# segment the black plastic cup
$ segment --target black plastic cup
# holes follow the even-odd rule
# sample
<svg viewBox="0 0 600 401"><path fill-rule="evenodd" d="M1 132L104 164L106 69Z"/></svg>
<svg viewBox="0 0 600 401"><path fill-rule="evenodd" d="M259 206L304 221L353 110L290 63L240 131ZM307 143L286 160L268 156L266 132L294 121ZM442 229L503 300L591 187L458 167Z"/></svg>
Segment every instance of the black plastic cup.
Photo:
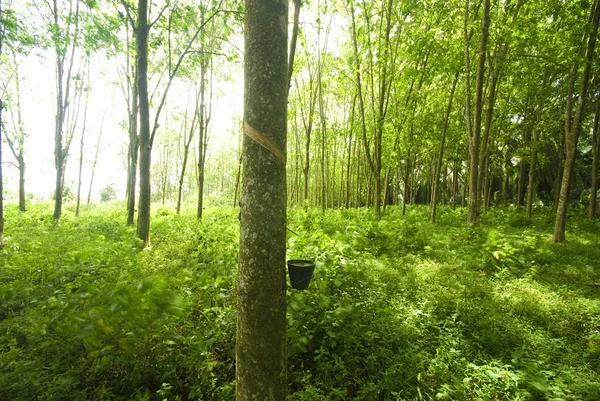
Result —
<svg viewBox="0 0 600 401"><path fill-rule="evenodd" d="M297 289L303 290L308 288L311 279L314 271L315 265L314 261L304 260L288 260L287 262L289 275L292 288Z"/></svg>

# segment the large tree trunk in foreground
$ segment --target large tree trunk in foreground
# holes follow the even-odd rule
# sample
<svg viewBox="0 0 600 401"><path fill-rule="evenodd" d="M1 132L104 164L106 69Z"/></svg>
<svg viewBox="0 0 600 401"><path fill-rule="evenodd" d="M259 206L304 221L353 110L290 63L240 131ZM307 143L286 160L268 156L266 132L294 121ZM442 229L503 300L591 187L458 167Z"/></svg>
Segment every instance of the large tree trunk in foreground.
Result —
<svg viewBox="0 0 600 401"><path fill-rule="evenodd" d="M592 7L593 22L589 35L583 71L580 85L579 96L577 102L577 107L572 121L570 124L572 107L567 107L565 140L566 146L566 160L565 160L554 231L553 236L553 242L565 242L565 226L567 215L568 201L571 179L575 162L578 140L581 129L581 125L585 104L594 50L596 42L596 38L600 16L600 8L597 0L596 0ZM575 64L570 79L570 90L568 102L572 105L573 99L573 87L577 74L577 64Z"/></svg>
<svg viewBox="0 0 600 401"><path fill-rule="evenodd" d="M237 286L238 305L236 355L237 401L252 400L281 401L286 399L287 388L286 343L286 280L285 276L286 250L286 180L285 161L287 106L287 38L288 0L245 0L245 45L244 132L243 168L239 265Z"/></svg>

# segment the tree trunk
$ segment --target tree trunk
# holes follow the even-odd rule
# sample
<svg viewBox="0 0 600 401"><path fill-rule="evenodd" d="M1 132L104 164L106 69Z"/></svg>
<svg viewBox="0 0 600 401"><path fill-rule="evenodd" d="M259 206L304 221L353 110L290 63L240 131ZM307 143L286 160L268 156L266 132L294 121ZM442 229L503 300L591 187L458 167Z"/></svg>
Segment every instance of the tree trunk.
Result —
<svg viewBox="0 0 600 401"><path fill-rule="evenodd" d="M184 185L186 167L189 154L189 150L191 145L195 129L196 129L197 114L198 104L198 96L196 96L196 100L193 115L189 133L184 137L184 141L183 157L180 178L179 177L178 194L176 212L178 215L180 212L182 199L183 183ZM185 118L187 122L187 107Z"/></svg>
<svg viewBox="0 0 600 401"><path fill-rule="evenodd" d="M597 97L592 138L593 157L592 168L592 181L590 191L591 191L590 196L588 213L588 217L590 220L594 219L596 215L598 183L598 173L600 161L600 135L599 131L600 109L600 98Z"/></svg>
<svg viewBox="0 0 600 401"><path fill-rule="evenodd" d="M431 223L436 223L436 209L438 193L438 183L443 161L445 142L448 124L452 106L453 99L459 76L459 72L456 72L455 75L443 123L442 132L442 136L440 142L440 148L437 157L437 163L435 168L432 186L431 207Z"/></svg>
<svg viewBox="0 0 600 401"><path fill-rule="evenodd" d="M526 161L521 160L519 168L519 174L517 182L517 191L516 207L519 208L523 206L525 196L526 182L526 178L528 175L528 170ZM526 146L530 144L530 140L527 140Z"/></svg>
<svg viewBox="0 0 600 401"><path fill-rule="evenodd" d="M290 90L293 73L294 62L296 50L297 39L299 27L299 18L302 0L294 0L294 16L293 21L292 36L290 46L288 68L288 77L287 86L288 96Z"/></svg>
<svg viewBox="0 0 600 401"><path fill-rule="evenodd" d="M410 185L410 170L412 169L411 162L411 150L409 146L406 162L403 183L402 210L401 214L405 217L406 208L406 204L409 199ZM412 126L411 131L412 133Z"/></svg>
<svg viewBox="0 0 600 401"><path fill-rule="evenodd" d="M288 0L245 0L245 50L244 129L246 136L244 140L239 265L237 286L238 292L238 306L236 356L237 401L255 400L276 401L286 400L287 391L286 340L286 182L285 161L287 114L287 36Z"/></svg>
<svg viewBox="0 0 600 401"><path fill-rule="evenodd" d="M87 204L90 204L94 177L97 164L99 156L101 140L102 137L104 120L107 111L105 111L102 118L98 138L96 145L96 149L92 166L90 181L87 200Z"/></svg>
<svg viewBox="0 0 600 401"><path fill-rule="evenodd" d="M579 94L576 111L571 124L565 124L569 129L565 131L566 154L560 194L553 237L554 242L565 242L565 226L567 215L568 201L571 179L575 162L578 138L580 133L585 104L587 97L587 92L596 40L600 16L600 10L599 1L596 0L592 7L593 21L589 35L586 52L583 72L581 77ZM570 80L570 89L573 87L577 72L577 63L575 63ZM572 117L568 106L567 109L566 121L569 122ZM573 91L570 90L568 101L572 104Z"/></svg>
<svg viewBox="0 0 600 401"><path fill-rule="evenodd" d="M81 134L80 147L79 168L78 177L77 198L76 205L76 211L75 215L77 216L79 215L81 199L82 176L83 164L83 160L84 154L83 152L85 135L87 119L87 114L89 95L89 90L86 94L86 100L84 110L84 117L82 130ZM89 75L89 63L88 65L88 77Z"/></svg>
<svg viewBox="0 0 600 401"><path fill-rule="evenodd" d="M2 250L4 246L4 221L3 184L2 158L2 126L3 128L2 119L2 112L4 108L4 104L1 98L0 100L0 250ZM2 51L2 37L0 37L0 55ZM0 1L0 11L1 9L1 0Z"/></svg>
<svg viewBox="0 0 600 401"><path fill-rule="evenodd" d="M149 245L150 221L150 210L151 190L150 177L151 155L150 124L148 86L147 82L148 52L148 36L149 28L147 18L147 12L148 4L147 0L139 0L138 7L138 17L136 38L137 40L137 83L138 89L140 125L139 129L140 165L140 188L138 213L137 236L147 245Z"/></svg>
<svg viewBox="0 0 600 401"><path fill-rule="evenodd" d="M13 51L13 58L15 67L15 76L16 98L17 120L16 137L11 140L8 137L8 133L5 133L9 147L18 164L19 176L19 209L22 213L26 211L25 180L25 167L24 149L25 135L21 109L21 101L20 80L18 64ZM2 135L0 135L0 142L2 139Z"/></svg>
<svg viewBox="0 0 600 401"><path fill-rule="evenodd" d="M129 148L128 152L129 158L128 168L127 207L127 226L133 226L134 224L136 201L136 190L138 165L139 147L138 122L139 110L139 102L137 79L137 57L134 77L134 82L131 87L132 95L132 110L129 119Z"/></svg>
<svg viewBox="0 0 600 401"><path fill-rule="evenodd" d="M469 224L473 224L477 222L479 218L479 196L478 191L479 161L482 108L485 62L490 21L490 0L484 0L484 11L481 23L481 39L480 43L475 94L475 107L473 121L472 134L469 139L470 161L469 188L469 208L467 220ZM467 61L466 63L468 70L470 66L468 61L469 47L468 39L465 37L465 52ZM468 6L465 12L465 36L467 36L466 31L468 12ZM470 92L470 88L467 84L467 92Z"/></svg>
<svg viewBox="0 0 600 401"><path fill-rule="evenodd" d="M526 217L530 218L532 214L532 208L534 192L535 182L535 174L537 159L537 149L539 137L539 128L534 126L534 132L533 139L531 145L531 150L529 172L528 193L527 200ZM542 102L540 101L538 105L536 122L539 124L541 122L542 112Z"/></svg>
<svg viewBox="0 0 600 401"><path fill-rule="evenodd" d="M70 129L70 134L64 135L63 131L67 118L67 112L72 101L70 93L75 51L79 29L79 3L77 0L75 8L74 15L69 14L69 18L72 19L75 26L72 34L68 28L66 34L65 43L60 43L55 39L54 47L56 59L56 83L57 87L56 102L55 129L55 140L54 145L56 174L55 189L55 204L53 216L55 221L59 221L62 213L64 178L67 158L75 126L75 122ZM57 1L54 0L52 6L52 15L55 27L59 27L59 12ZM65 61L69 52L68 50L69 42L71 42L71 49L68 67L65 72Z"/></svg>
<svg viewBox="0 0 600 401"><path fill-rule="evenodd" d="M326 168L325 159L326 135L327 123L324 104L322 86L322 73L323 61L319 59L318 85L319 107L319 114L321 125L321 197L320 199L322 214L325 214L326 204L326 181L325 172ZM319 49L319 58L321 53Z"/></svg>
<svg viewBox="0 0 600 401"><path fill-rule="evenodd" d="M206 93L206 80L207 66L205 58L201 64L200 100L200 106L196 111L199 115L198 119L199 123L199 134L198 167L198 188L197 211L197 219L201 221L203 213L204 184L205 176L205 165L207 142L208 122L206 116L206 101L205 97Z"/></svg>
<svg viewBox="0 0 600 401"><path fill-rule="evenodd" d="M345 204L345 208L348 209L350 205L350 199L351 177L351 165L352 151L353 133L354 117L355 113L356 95L353 98L348 137L348 145L346 167L347 174L346 181Z"/></svg>
<svg viewBox="0 0 600 401"><path fill-rule="evenodd" d="M169 152L170 150L170 145L165 141L163 149L163 159L161 177L161 183L162 201L161 203L164 207L166 198L168 181L168 162L170 158Z"/></svg>

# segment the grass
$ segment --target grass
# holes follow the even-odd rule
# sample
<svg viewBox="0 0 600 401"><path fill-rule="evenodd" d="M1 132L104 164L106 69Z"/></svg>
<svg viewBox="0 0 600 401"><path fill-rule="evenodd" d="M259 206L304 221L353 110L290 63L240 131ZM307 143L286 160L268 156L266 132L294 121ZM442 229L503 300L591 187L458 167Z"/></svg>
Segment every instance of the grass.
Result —
<svg viewBox="0 0 600 401"><path fill-rule="evenodd" d="M310 258L318 263L308 291L288 290L288 355L290 400L600 400L600 288L585 284L600 283L598 226L576 210L569 222L568 243L552 244L553 211L537 208L532 219L525 219L523 210L505 208L490 211L475 228L465 225L465 211L440 207L436 226L429 223L427 207L411 207L405 216L391 207L381 221L373 220L371 210L329 210L323 217L318 210L289 210L288 258ZM168 208L158 207L153 216L151 249L144 250L133 229L124 226L123 204L93 205L76 219L69 207L60 225L53 224L51 205L37 204L23 215L11 204L7 211L7 240L0 262L0 399L89 400L232 400L235 392L235 291L238 233L237 210L221 208L208 209L202 223L196 221L192 210L179 216Z"/></svg>

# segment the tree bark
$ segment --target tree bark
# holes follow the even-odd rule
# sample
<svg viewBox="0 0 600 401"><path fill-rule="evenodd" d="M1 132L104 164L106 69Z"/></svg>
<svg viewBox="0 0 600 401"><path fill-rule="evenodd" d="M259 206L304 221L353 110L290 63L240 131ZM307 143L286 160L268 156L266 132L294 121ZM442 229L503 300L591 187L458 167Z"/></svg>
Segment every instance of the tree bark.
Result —
<svg viewBox="0 0 600 401"><path fill-rule="evenodd" d="M600 109L600 98L597 97L592 138L593 155L592 170L592 181L590 191L590 201L588 212L588 218L591 220L596 217L597 200L598 182L598 176L600 160L600 135L599 131Z"/></svg>
<svg viewBox="0 0 600 401"><path fill-rule="evenodd" d="M206 60L202 60L201 67L200 98L200 105L196 112L198 115L199 126L198 157L198 182L197 217L198 221L202 219L203 211L204 190L205 172L205 166L207 150L207 143L208 123L209 123L205 109L206 109L206 101L205 97L206 93L206 81L207 67Z"/></svg>
<svg viewBox="0 0 600 401"><path fill-rule="evenodd" d="M246 136L244 140L239 266L237 285L238 303L236 354L237 401L255 400L278 401L285 400L287 393L286 336L286 281L285 274L286 252L286 182L285 159L287 119L287 44L288 0L245 0L245 48L244 129Z"/></svg>
<svg viewBox="0 0 600 401"><path fill-rule="evenodd" d="M184 142L183 157L181 169L181 173L179 178L178 193L176 212L178 214L180 213L182 198L183 186L185 178L185 174L189 152L192 141L196 127L197 118L198 102L198 95L196 98L195 105L190 128L188 133L186 137L184 132ZM185 125L187 125L187 108L185 118L186 122Z"/></svg>
<svg viewBox="0 0 600 401"><path fill-rule="evenodd" d="M580 83L579 96L577 100L577 107L571 124L566 123L566 127L571 128L565 131L566 153L566 159L564 164L564 168L553 236L553 242L565 242L565 226L567 215L568 201L571 179L575 162L578 140L581 129L581 124L583 116L585 104L587 97L587 92L598 28L600 17L600 8L597 0L593 4L591 14L593 17L593 21L587 44L584 66ZM572 86L577 74L577 65L576 62L570 80ZM567 112L566 119L567 122L571 120L571 113ZM567 101L572 102L572 90Z"/></svg>
<svg viewBox="0 0 600 401"><path fill-rule="evenodd" d="M288 71L288 77L287 86L288 96L290 90L293 73L294 62L296 50L298 32L299 28L299 18L302 2L302 0L294 0L294 15L291 41L289 54Z"/></svg>
<svg viewBox="0 0 600 401"><path fill-rule="evenodd" d="M438 190L438 183L443 161L445 142L448 124L452 107L453 99L459 76L459 72L456 72L455 75L443 123L442 132L442 136L440 142L440 148L437 157L437 162L435 168L432 186L431 207L431 223L436 223L436 210Z"/></svg>
<svg viewBox="0 0 600 401"><path fill-rule="evenodd" d="M2 250L4 246L4 214L3 191L3 182L2 159L2 126L3 128L2 119L2 112L4 108L4 104L1 98L0 101L0 250ZM0 37L0 55L2 51L2 37ZM0 11L1 9L1 0L0 1ZM3 36L3 31L2 33L0 36Z"/></svg>
<svg viewBox="0 0 600 401"><path fill-rule="evenodd" d="M535 174L537 159L537 149L539 138L539 130L538 126L541 120L542 114L542 102L540 101L538 105L536 120L536 125L534 128L534 132L533 139L531 145L531 150L529 172L528 192L527 196L526 217L530 218L532 214L532 208L534 192L535 182Z"/></svg>
<svg viewBox="0 0 600 401"><path fill-rule="evenodd" d="M138 18L136 30L137 48L137 82L139 101L139 114L140 118L139 125L140 169L140 188L138 213L137 236L147 245L149 245L150 235L150 198L151 194L150 177L151 151L149 105L148 86L147 82L148 52L148 35L149 29L147 17L148 9L148 0L139 0L138 5Z"/></svg>
<svg viewBox="0 0 600 401"><path fill-rule="evenodd" d="M74 16L69 14L69 19L73 19L74 28L74 32L70 32L70 25L67 29L65 34L68 39L64 45L55 37L54 47L56 59L56 84L57 88L56 103L55 128L55 139L54 146L56 175L55 186L55 204L53 216L55 221L59 221L62 213L64 182L64 178L67 159L68 154L75 127L75 123L73 123L69 133L65 135L64 131L65 122L68 118L68 113L69 106L72 101L70 94L73 64L79 29L79 1L77 1ZM59 28L59 10L56 0L54 0L52 6L52 14L55 27ZM71 46L70 56L68 62L68 67L65 72L65 63L68 52L69 41Z"/></svg>
<svg viewBox="0 0 600 401"><path fill-rule="evenodd" d="M484 0L484 9L481 24L481 39L480 43L475 94L475 107L473 121L472 134L469 139L470 159L469 190L469 208L467 220L469 224L473 224L477 222L479 218L479 200L478 187L479 165L479 160L481 129L481 122L483 101L483 90L486 52L489 33L490 17L490 0ZM468 60L469 48L469 43L465 38L465 51L466 57ZM468 14L468 6L465 12L465 37ZM467 85L467 92L471 91ZM467 68L470 68L467 61Z"/></svg>
<svg viewBox="0 0 600 401"><path fill-rule="evenodd" d="M86 98L84 110L84 114L83 125L81 133L80 146L79 168L78 177L77 195L76 206L76 210L75 215L78 216L80 211L81 196L82 178L83 162L84 152L83 152L87 119L87 113L89 97L89 90L86 94ZM89 60L87 61L88 67L88 77L89 75Z"/></svg>
<svg viewBox="0 0 600 401"><path fill-rule="evenodd" d="M136 191L139 149L138 121L139 113L139 100L137 80L137 67L138 63L136 54L136 59L133 74L133 82L131 86L131 112L129 118L129 145L128 154L129 158L128 162L127 213L127 226L133 226L134 224L136 201ZM137 39L135 43L137 44Z"/></svg>
<svg viewBox="0 0 600 401"><path fill-rule="evenodd" d="M92 167L89 187L87 199L87 204L90 204L94 177L97 164L99 156L101 140L102 137L104 120L107 111L104 111L100 126L100 132L99 130L98 140L96 144L96 148L93 162Z"/></svg>

